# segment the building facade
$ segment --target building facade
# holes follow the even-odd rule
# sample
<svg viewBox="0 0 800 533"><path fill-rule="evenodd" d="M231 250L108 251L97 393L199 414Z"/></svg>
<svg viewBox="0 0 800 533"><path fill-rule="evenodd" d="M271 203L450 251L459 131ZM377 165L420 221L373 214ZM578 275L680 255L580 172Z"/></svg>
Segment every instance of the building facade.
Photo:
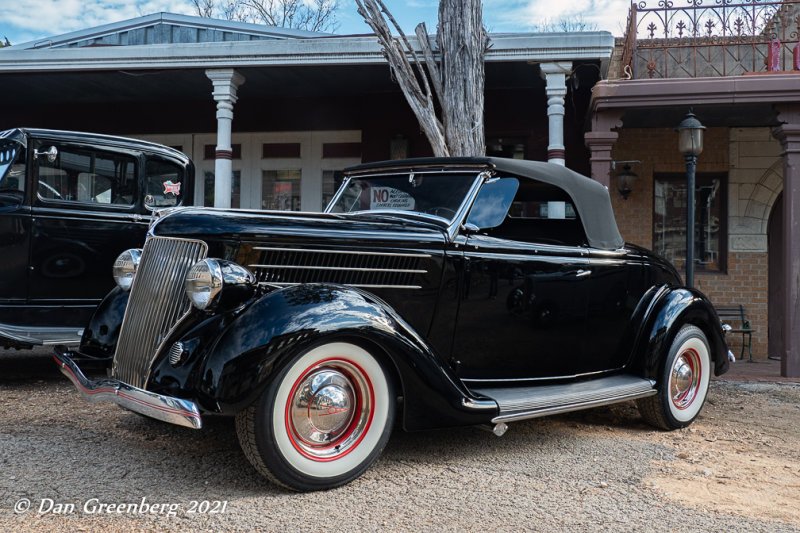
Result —
<svg viewBox="0 0 800 533"><path fill-rule="evenodd" d="M691 109L705 127L705 147L697 159L695 238L695 284L718 305L743 305L752 330L752 347L741 347L742 335L732 335L733 350L745 357L782 359L782 375L800 376L800 329L795 327L799 318L800 227L794 223L800 208L795 183L800 166L798 118L800 111L800 73L793 64L793 54L798 56L797 33L790 30L792 24L800 24L798 3L745 1L738 5L699 6L691 3L650 8L644 3L632 5L626 36L618 44L609 77L593 89L591 126L585 139L592 152L592 175L610 186L620 228L626 240L653 249L684 269L686 254L686 161L679 151L676 127ZM619 175L624 167L615 163L624 161L637 176L626 199L614 191L620 187Z"/></svg>
<svg viewBox="0 0 800 533"><path fill-rule="evenodd" d="M337 186L341 169L352 164L385 159L431 155L429 147L391 74L376 38L369 35L344 37L162 13L3 49L0 53L0 76L6 97L0 105L0 128L26 125L127 135L163 143L184 151L198 166L195 204L258 209L321 210ZM486 56L486 129L489 154L555 161L588 174L589 156L582 139L592 86L606 74L614 40L607 31L575 34L493 34Z"/></svg>

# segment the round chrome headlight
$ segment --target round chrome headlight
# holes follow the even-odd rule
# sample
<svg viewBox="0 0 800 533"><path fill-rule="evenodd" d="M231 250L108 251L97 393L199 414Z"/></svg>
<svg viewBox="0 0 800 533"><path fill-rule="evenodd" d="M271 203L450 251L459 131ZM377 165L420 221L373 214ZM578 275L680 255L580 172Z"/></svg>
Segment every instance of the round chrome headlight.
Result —
<svg viewBox="0 0 800 533"><path fill-rule="evenodd" d="M206 259L193 265L186 276L184 285L186 293L193 305L197 308L203 310L209 308L214 302L216 298L221 291L223 286L223 279L221 269L217 261L213 259Z"/></svg>
<svg viewBox="0 0 800 533"><path fill-rule="evenodd" d="M142 249L130 249L121 253L115 261L113 268L113 277L118 286L125 291L130 290L141 258Z"/></svg>
<svg viewBox="0 0 800 533"><path fill-rule="evenodd" d="M253 295L256 285L255 276L247 269L233 262L219 259L208 258L193 265L185 278L185 291L192 304L200 310L206 310L214 308L219 305L223 308L233 308L240 305Z"/></svg>

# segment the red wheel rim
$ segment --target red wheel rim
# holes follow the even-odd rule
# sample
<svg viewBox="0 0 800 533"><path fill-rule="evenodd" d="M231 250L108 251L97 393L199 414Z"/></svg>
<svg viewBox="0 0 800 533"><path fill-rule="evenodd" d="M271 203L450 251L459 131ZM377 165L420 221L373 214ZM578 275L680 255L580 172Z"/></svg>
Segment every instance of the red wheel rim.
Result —
<svg viewBox="0 0 800 533"><path fill-rule="evenodd" d="M318 362L306 369L294 383L286 402L285 413L285 428L291 444L302 456L314 461L330 461L338 459L356 449L367 433L371 425L374 411L374 390L367 373L355 362L342 358L330 358Z"/></svg>
<svg viewBox="0 0 800 533"><path fill-rule="evenodd" d="M670 397L673 404L676 409L683 410L691 406L697 396L702 375L702 367L700 357L696 350L690 348L685 350L675 359L670 373L669 388Z"/></svg>

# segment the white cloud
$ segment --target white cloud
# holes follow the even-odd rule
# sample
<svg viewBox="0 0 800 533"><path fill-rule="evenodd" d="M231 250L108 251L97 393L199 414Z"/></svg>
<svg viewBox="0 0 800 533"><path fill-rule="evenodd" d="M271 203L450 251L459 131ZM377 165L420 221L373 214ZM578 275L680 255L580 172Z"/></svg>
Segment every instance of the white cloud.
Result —
<svg viewBox="0 0 800 533"><path fill-rule="evenodd" d="M52 36L91 27L163 11L187 14L191 14L191 4L186 0L141 0L137 1L115 0L17 0L0 4L0 19L3 23L0 33L11 33L18 36L13 42L20 43L19 36Z"/></svg>
<svg viewBox="0 0 800 533"><path fill-rule="evenodd" d="M622 35L630 5L630 0L540 0L484 0L484 18L491 31L524 31L547 22L578 19L595 24L598 30L610 31L616 35Z"/></svg>

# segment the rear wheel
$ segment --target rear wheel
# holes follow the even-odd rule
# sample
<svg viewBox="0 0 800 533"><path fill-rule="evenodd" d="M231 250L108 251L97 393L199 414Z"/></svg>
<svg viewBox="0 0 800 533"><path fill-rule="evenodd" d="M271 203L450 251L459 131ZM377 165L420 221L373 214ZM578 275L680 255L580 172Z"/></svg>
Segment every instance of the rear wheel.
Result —
<svg viewBox="0 0 800 533"><path fill-rule="evenodd" d="M391 382L380 362L365 349L350 343L337 342L323 344L296 356L280 373L254 404L236 416L237 434L244 453L256 469L271 480L294 490L316 490L332 488L347 483L360 475L376 460L389 438L394 416L394 396Z"/></svg>
<svg viewBox="0 0 800 533"><path fill-rule="evenodd" d="M688 426L698 415L706 399L711 372L710 348L705 334L696 326L686 325L679 331L672 344L663 369L658 394L637 401L637 405L644 419L652 425L665 429L675 429Z"/></svg>

